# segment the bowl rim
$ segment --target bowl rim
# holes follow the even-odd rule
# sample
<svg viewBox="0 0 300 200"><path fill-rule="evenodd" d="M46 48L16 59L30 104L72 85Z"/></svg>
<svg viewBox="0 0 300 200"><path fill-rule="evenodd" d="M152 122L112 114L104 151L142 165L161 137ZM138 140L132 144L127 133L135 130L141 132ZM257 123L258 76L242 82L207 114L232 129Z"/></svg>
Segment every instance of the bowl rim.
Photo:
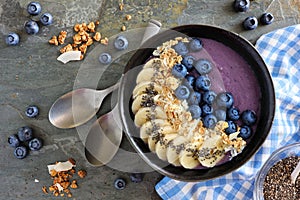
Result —
<svg viewBox="0 0 300 200"><path fill-rule="evenodd" d="M238 34L224 29L219 27L209 25L193 24L177 26L170 29L172 31L177 31L184 34L184 30L194 28L201 28L205 29L214 30L219 33L227 35L243 43L248 49L247 51L251 51L251 55L255 55L257 63L260 63L259 67L264 73L265 83L270 93L269 92L268 104L267 104L269 112L267 121L265 122L266 126L265 129L266 133L259 139L259 143L255 146L256 148L249 150L251 152L251 156L246 156L246 158L243 162L239 161L239 156L234 157L231 161L227 162L228 163L232 162L232 160L236 160L241 163L237 166L229 166L231 167L229 171L223 171L214 176L205 174L203 178L197 176L194 177L190 176L185 176L181 174L177 175L170 172L158 166L151 161L145 154L142 149L138 147L135 140L128 131L128 127L124 119L124 101L124 91L126 79L125 73L130 69L132 60L136 54L140 51L145 47L150 44L151 41L164 36L164 34L167 34L169 29L160 33L154 36L145 42L141 47L130 59L126 66L123 74L121 80L121 84L120 84L118 104L124 133L132 146L145 162L149 165L155 170L164 175L177 180L186 181L203 181L219 177L229 173L237 169L242 166L253 157L253 156L259 149L269 134L273 123L275 111L275 92L273 82L271 76L263 59L253 44L243 37ZM218 166L211 168L206 170L210 170L214 168L218 168ZM185 169L191 171L196 171L192 169L190 169ZM236 51L235 49L232 50Z"/></svg>

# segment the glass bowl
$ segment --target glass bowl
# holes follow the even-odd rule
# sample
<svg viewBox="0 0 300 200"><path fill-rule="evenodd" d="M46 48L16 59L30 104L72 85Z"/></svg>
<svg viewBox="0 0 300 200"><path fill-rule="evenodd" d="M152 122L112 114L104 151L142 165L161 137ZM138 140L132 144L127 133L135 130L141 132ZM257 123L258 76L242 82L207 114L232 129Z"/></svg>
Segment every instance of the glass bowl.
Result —
<svg viewBox="0 0 300 200"><path fill-rule="evenodd" d="M300 156L300 143L295 143L280 148L274 151L265 163L258 173L256 177L255 182L253 194L253 199L256 200L264 200L263 191L263 186L265 178L269 171L271 167L281 160L282 160L288 157L295 156Z"/></svg>

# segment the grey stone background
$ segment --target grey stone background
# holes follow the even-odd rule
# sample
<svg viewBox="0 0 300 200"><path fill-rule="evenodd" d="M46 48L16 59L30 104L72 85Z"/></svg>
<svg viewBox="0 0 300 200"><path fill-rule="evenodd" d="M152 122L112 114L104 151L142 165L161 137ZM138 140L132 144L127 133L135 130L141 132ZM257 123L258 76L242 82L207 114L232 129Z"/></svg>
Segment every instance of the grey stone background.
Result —
<svg viewBox="0 0 300 200"><path fill-rule="evenodd" d="M299 23L300 2L296 0L252 0L250 10L246 13L235 13L232 8L232 0L171 0L167 1L153 0L130 0L126 1L106 0L40 0L44 12L48 11L54 15L54 24L48 27L42 27L37 35L28 36L23 29L25 21L30 18L26 11L28 0L0 0L0 93L0 199L10 200L15 199L55 199L51 194L44 195L41 189L43 185L49 186L52 182L47 171L47 164L66 160L71 156L77 161L78 169L82 168L87 170L88 176L84 179L79 181L79 188L73 191L73 199L159 199L154 189L155 184L163 177L155 172L147 173L142 183L136 184L130 182L128 174L105 166L101 167L94 167L88 164L84 157L84 147L75 129L64 130L55 128L48 120L48 112L53 102L61 95L73 89L78 71L84 61L74 62L65 65L55 60L59 54L59 47L48 45L48 40L62 30L68 31L68 40L71 39L73 26L78 23L100 20L100 24L97 29L105 36L109 37L119 33L122 25L126 26L128 30L145 27L150 18L156 19L162 22L164 28L185 24L209 24L218 26L237 33L254 43L259 36L275 29ZM16 133L18 128L26 125L31 126L34 130L35 135L41 137L44 141L44 146L40 151L31 153L26 159L20 160L15 159L13 155L13 149L7 145L7 137L11 134ZM259 26L255 31L244 31L241 26L242 21L248 16L253 15L258 17L265 12L271 12L275 17L275 22L268 26ZM98 88L104 88L112 84L121 73L128 58L120 58L99 83ZM12 31L19 33L21 37L20 45L12 47L7 47L4 41L5 35ZM35 119L29 119L24 114L26 107L32 104L37 105L40 109L40 115ZM124 191L116 191L113 186L113 180L118 177L123 177L128 183ZM100 115L108 111L111 103L105 103L98 114ZM124 140L121 147L130 149L128 143ZM132 20L128 21L124 19L126 14L132 15ZM120 12L118 4L124 2L124 9ZM98 44L88 49L88 55ZM38 179L38 184L33 180Z"/></svg>

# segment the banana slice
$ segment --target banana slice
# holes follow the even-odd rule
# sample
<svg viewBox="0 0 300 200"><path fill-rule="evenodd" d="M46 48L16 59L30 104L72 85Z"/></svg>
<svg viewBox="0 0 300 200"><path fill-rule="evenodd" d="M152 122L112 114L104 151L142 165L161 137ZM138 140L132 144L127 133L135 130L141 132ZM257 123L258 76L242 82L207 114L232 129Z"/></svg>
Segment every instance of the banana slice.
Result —
<svg viewBox="0 0 300 200"><path fill-rule="evenodd" d="M170 133L172 134L168 134L161 138L160 139L156 144L155 147L155 151L159 159L160 158L162 160L167 161L167 147L170 141L171 141L175 138L177 137L177 133Z"/></svg>
<svg viewBox="0 0 300 200"><path fill-rule="evenodd" d="M148 121L141 126L140 131L140 138L146 143L148 143L148 139L152 132L154 131L155 127L161 127L168 126L170 125L168 121L163 119L153 119L155 120Z"/></svg>
<svg viewBox="0 0 300 200"><path fill-rule="evenodd" d="M162 107L158 106L154 106L156 107L146 107L139 109L135 116L134 122L137 127L140 127L145 123L150 120L157 119L167 119L167 116L165 112Z"/></svg>
<svg viewBox="0 0 300 200"><path fill-rule="evenodd" d="M136 79L136 83L138 84L142 82L145 82L150 81L155 79L156 70L155 69L151 67L152 68L145 68L140 71Z"/></svg>
<svg viewBox="0 0 300 200"><path fill-rule="evenodd" d="M137 111L142 108L142 103L149 98L149 95L147 94L143 94L139 95L134 99L132 104L131 109L134 115L135 114L136 114Z"/></svg>
<svg viewBox="0 0 300 200"><path fill-rule="evenodd" d="M195 155L196 149L197 149L197 145L191 144L193 143L188 143L183 151L180 152L179 159L180 164L185 168L189 169L193 169L200 165L200 163L197 157L197 155Z"/></svg>
<svg viewBox="0 0 300 200"><path fill-rule="evenodd" d="M185 146L188 141L188 139L186 137L182 136L177 136L175 139L170 142L168 147L167 148L166 157L167 155L167 161L175 166L181 166L179 159L179 155L182 150L184 150Z"/></svg>
<svg viewBox="0 0 300 200"><path fill-rule="evenodd" d="M162 138L163 137L167 135L172 133L176 133L177 136L177 134L176 132L171 125L169 125L167 126L159 127L159 129L153 131L151 135L150 135L148 139L148 143L149 149L153 152L155 152L156 146L156 145Z"/></svg>
<svg viewBox="0 0 300 200"><path fill-rule="evenodd" d="M135 87L132 93L133 95L133 99L134 99L139 95L145 93L146 93L147 90L151 90L155 91L159 93L162 93L162 87L156 83L149 81L145 81L147 82L142 82L135 86Z"/></svg>
<svg viewBox="0 0 300 200"><path fill-rule="evenodd" d="M163 64L163 61L159 58L154 58L152 59L145 63L145 64L143 68L153 68L157 69L158 68Z"/></svg>
<svg viewBox="0 0 300 200"><path fill-rule="evenodd" d="M198 159L201 164L206 167L214 167L225 155L225 153L222 147L222 137L219 135L214 135L210 138L205 139L205 140L199 151L198 155L199 155Z"/></svg>

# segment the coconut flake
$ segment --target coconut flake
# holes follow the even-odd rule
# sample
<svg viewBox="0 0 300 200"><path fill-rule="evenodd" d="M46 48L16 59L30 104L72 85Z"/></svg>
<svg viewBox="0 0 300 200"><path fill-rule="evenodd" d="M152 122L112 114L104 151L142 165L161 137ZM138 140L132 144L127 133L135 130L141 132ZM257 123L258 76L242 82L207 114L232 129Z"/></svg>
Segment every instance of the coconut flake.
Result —
<svg viewBox="0 0 300 200"><path fill-rule="evenodd" d="M69 62L70 61L76 61L81 60L81 51L70 51L66 52L60 55L57 59L59 61L63 62L65 64Z"/></svg>
<svg viewBox="0 0 300 200"><path fill-rule="evenodd" d="M57 183L54 185L58 188L59 192L63 191L65 189L58 183Z"/></svg>
<svg viewBox="0 0 300 200"><path fill-rule="evenodd" d="M300 169L300 161L299 161L296 167L293 171L291 175L291 180L294 185L296 181L296 180L299 175Z"/></svg>
<svg viewBox="0 0 300 200"><path fill-rule="evenodd" d="M68 171L72 169L72 168L76 166L77 165L73 165L70 161L66 161L64 162L58 162L55 164L50 165L46 166L48 167L48 171L50 175L51 173L51 171L54 170L57 172Z"/></svg>

